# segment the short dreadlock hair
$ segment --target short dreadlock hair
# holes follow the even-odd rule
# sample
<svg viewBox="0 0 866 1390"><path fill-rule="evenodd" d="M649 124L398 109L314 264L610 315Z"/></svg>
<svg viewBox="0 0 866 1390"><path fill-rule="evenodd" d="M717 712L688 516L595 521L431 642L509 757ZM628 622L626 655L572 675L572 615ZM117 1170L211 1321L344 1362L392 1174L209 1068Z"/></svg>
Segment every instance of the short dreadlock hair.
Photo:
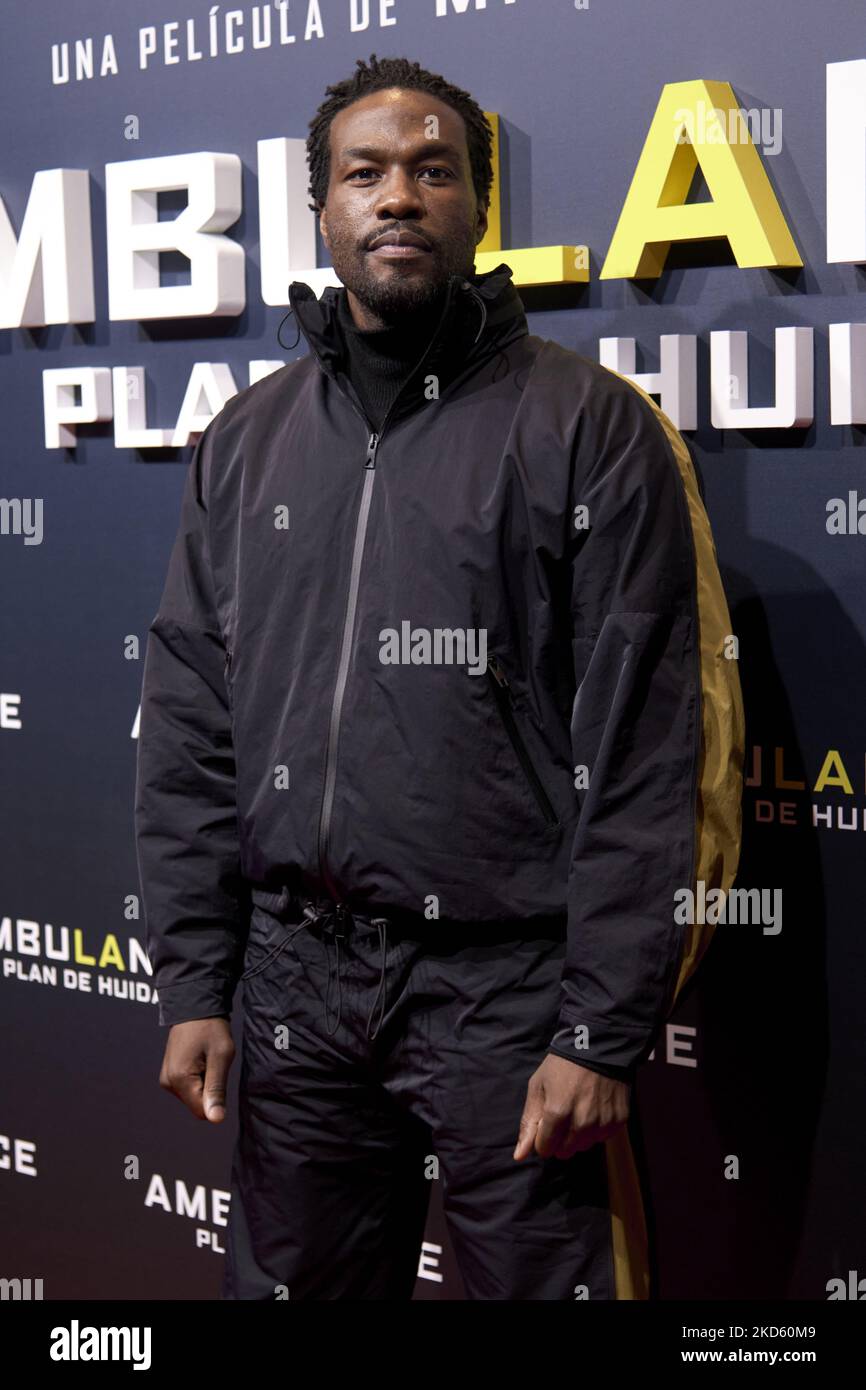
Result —
<svg viewBox="0 0 866 1390"><path fill-rule="evenodd" d="M326 97L310 123L306 147L310 179L308 191L313 200L310 209L318 214L325 202L330 178L330 127L335 115L355 101L373 92L395 87L426 92L451 106L464 119L473 185L479 199L486 206L493 179L492 154L492 133L483 111L469 93L405 58L378 58L372 53L368 63L362 58L356 59L357 71L344 81L326 87Z"/></svg>

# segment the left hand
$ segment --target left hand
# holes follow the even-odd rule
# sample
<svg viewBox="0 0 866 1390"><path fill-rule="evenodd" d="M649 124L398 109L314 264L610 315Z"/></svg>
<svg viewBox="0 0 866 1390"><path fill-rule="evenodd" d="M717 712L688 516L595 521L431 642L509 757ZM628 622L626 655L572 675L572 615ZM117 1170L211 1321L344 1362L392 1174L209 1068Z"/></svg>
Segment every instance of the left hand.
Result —
<svg viewBox="0 0 866 1390"><path fill-rule="evenodd" d="M520 1162L534 1150L542 1157L570 1158L573 1154L605 1140L627 1121L629 1113L630 1087L628 1083L615 1080L554 1054L547 1054L528 1082L526 1100L520 1122L519 1135L513 1158Z"/></svg>

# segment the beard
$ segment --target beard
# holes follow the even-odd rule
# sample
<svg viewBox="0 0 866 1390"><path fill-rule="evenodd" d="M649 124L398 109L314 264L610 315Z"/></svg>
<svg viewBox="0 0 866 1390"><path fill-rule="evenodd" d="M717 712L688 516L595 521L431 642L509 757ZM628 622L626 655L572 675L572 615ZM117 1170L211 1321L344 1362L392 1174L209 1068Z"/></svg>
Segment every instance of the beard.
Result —
<svg viewBox="0 0 866 1390"><path fill-rule="evenodd" d="M464 239L454 239L439 244L430 252L425 254L427 262L423 269L403 269L397 264L386 268L385 263L375 266L368 251L360 248L354 238L334 239L332 230L331 258L334 270L343 284L373 314L388 325L403 320L410 316L431 311L440 304L450 275L454 273L470 276L474 273L475 243L469 231Z"/></svg>

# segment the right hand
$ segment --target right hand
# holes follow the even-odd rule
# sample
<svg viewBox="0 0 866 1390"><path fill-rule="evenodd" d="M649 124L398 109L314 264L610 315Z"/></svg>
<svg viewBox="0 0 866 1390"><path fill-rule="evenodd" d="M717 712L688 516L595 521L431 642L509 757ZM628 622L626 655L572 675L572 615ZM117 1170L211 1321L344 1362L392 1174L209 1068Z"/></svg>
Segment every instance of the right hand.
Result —
<svg viewBox="0 0 866 1390"><path fill-rule="evenodd" d="M176 1024L170 1028L159 1078L160 1086L178 1097L197 1118L219 1123L225 1118L227 1076L236 1051L227 1019L215 1017Z"/></svg>

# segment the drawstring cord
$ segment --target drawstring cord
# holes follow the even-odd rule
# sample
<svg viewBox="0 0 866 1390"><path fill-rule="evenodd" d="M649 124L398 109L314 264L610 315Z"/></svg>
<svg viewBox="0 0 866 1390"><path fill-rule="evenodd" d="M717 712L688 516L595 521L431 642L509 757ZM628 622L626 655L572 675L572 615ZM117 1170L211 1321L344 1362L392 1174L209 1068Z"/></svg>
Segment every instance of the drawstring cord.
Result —
<svg viewBox="0 0 866 1390"><path fill-rule="evenodd" d="M301 329L298 323L296 327L296 337L294 343L290 345L283 343L280 333L283 325L289 317L294 316L294 310L290 308L281 321L278 327L276 336L279 345L289 352L299 345Z"/></svg>
<svg viewBox="0 0 866 1390"><path fill-rule="evenodd" d="M472 344L473 348L478 341L486 326L488 315L485 299L475 285L467 280L463 282L463 287L470 295L477 304L481 311L481 322ZM508 363L508 358L501 346L498 350L498 362L493 377L494 382L500 366L504 360L507 369Z"/></svg>
<svg viewBox="0 0 866 1390"><path fill-rule="evenodd" d="M328 1017L331 988L331 964L327 941L324 942L326 954L328 958L328 974L325 1001L325 1022L328 1035L333 1036L340 1024L342 1005L342 990L340 970L340 942L343 936L343 932L335 929L336 955L336 967L338 994L337 1015L332 1029L328 1024ZM324 911L320 910L308 901L303 908L304 915L312 928L323 928L336 917L339 925L343 925L346 914L344 909L336 908Z"/></svg>
<svg viewBox="0 0 866 1390"><path fill-rule="evenodd" d="M386 993L384 988L386 973L387 929L387 920L384 916L371 919L372 924L376 925L378 930L381 956L381 967L380 980L367 1023L367 1036L369 1040L374 1040L380 1029L383 1017ZM370 1026L377 1001L381 993L381 1000L380 1016L374 1032L370 1034Z"/></svg>
<svg viewBox="0 0 866 1390"><path fill-rule="evenodd" d="M342 983L340 969L340 943L345 933L339 929L352 920L350 911L342 904L329 908L320 908L308 899L303 905L304 920L289 935L269 952L259 964L243 974L241 978L245 980L265 969L275 957L282 952L298 932L308 927L320 930L336 922L334 933L337 986L337 1014L332 1027L329 1023L330 1000L332 981L331 959L326 939L324 943L328 961L328 976L325 1000L325 1022L328 1035L333 1036L340 1024L342 1009ZM367 1021L366 1034L369 1041L375 1040L383 1020L386 997L387 951L387 918L381 916L370 919L377 929L381 956L381 965L379 982ZM373 1016L378 1002L380 1009L379 1018L374 1031L370 1032Z"/></svg>
<svg viewBox="0 0 866 1390"><path fill-rule="evenodd" d="M262 962L256 966L242 974L240 978L244 981L250 978L266 968L273 958L281 953L291 941L295 934L304 927L306 923L302 923L281 942L269 952Z"/></svg>
<svg viewBox="0 0 866 1390"><path fill-rule="evenodd" d="M387 919L383 917L371 918L371 924L377 927L381 957L380 979L367 1021L366 1036L371 1041L377 1037L383 1019L386 994L385 985L387 966ZM343 931L335 930L335 952L338 998L336 1019L332 1029L328 1024L328 1014L331 986L331 974L330 955L328 959L328 980L325 1004L325 1018L327 1035L333 1036L340 1024L342 1004L342 983L340 971L340 942L343 937ZM324 926L336 919L340 927L352 921L351 912L342 905L321 911L309 903L304 908L304 912L313 926ZM377 1003L380 1003L380 1015L374 1032L369 1031Z"/></svg>
<svg viewBox="0 0 866 1390"><path fill-rule="evenodd" d="M468 280L463 282L463 287L468 291L478 304L481 310L481 323L473 341L473 348L478 341L485 327L487 318L487 311L486 304L483 297L475 286L473 286Z"/></svg>

